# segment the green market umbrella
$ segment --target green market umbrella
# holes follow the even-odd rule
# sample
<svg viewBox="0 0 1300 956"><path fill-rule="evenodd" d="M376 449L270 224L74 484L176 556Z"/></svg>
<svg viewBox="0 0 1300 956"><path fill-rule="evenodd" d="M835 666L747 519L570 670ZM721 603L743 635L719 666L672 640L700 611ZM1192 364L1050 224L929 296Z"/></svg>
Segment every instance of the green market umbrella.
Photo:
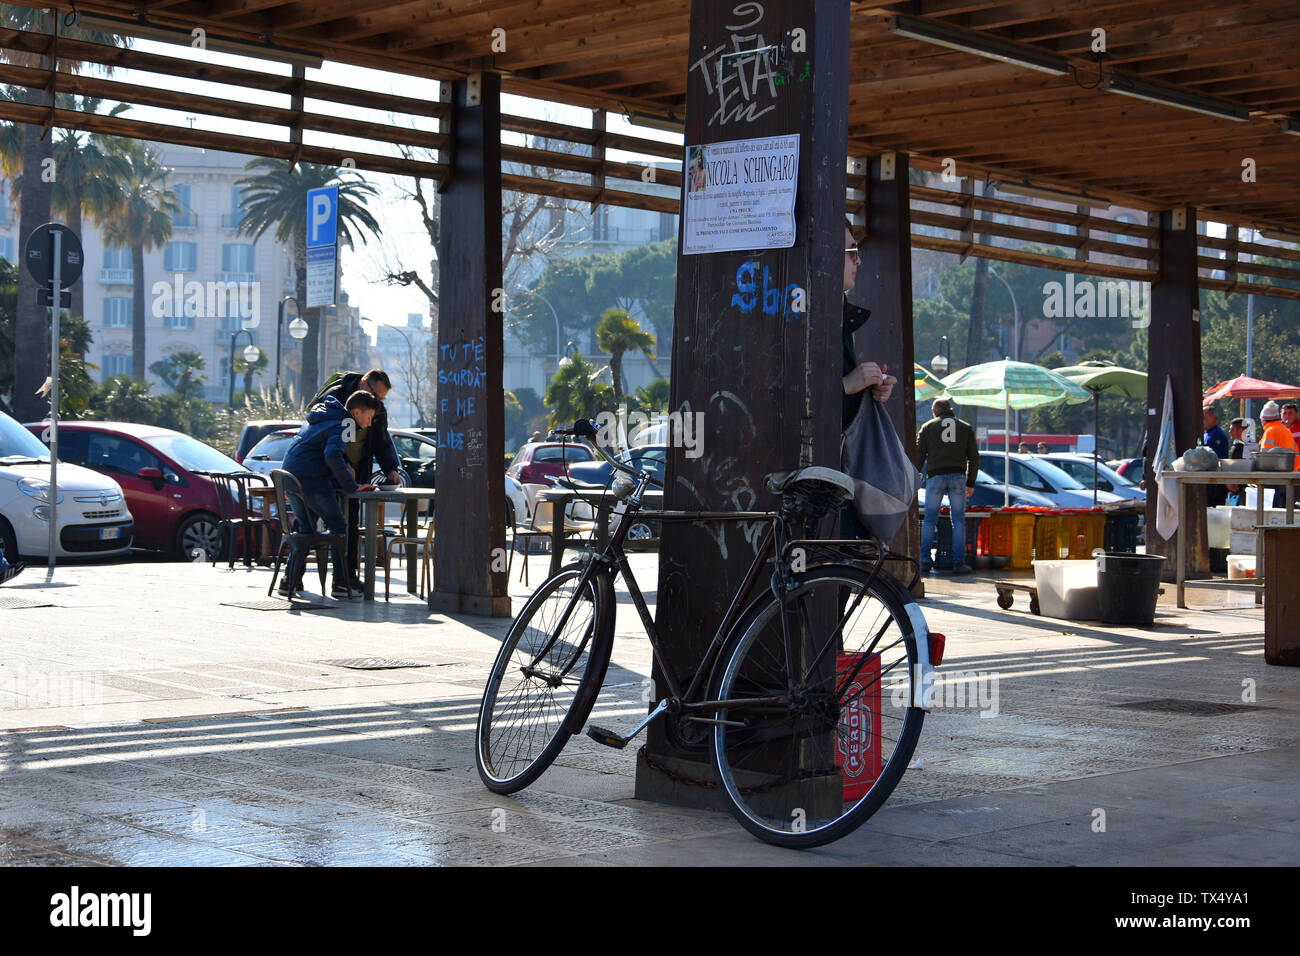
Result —
<svg viewBox="0 0 1300 956"><path fill-rule="evenodd" d="M1090 361L1076 365L1053 370L1092 393L1094 408L1094 508L1097 502L1098 469L1099 399L1103 391L1130 398L1147 397L1147 373L1100 361Z"/></svg>
<svg viewBox="0 0 1300 956"><path fill-rule="evenodd" d="M932 400L941 397L945 391L941 380L922 366L914 363L914 384L916 401L923 402Z"/></svg>
<svg viewBox="0 0 1300 956"><path fill-rule="evenodd" d="M1070 380L1042 366L1005 359L969 367L951 374L942 380L948 397L956 403L1004 409L1004 505L1009 504L1009 442L1010 408L1025 409L1063 402L1073 404L1089 400L1091 394Z"/></svg>

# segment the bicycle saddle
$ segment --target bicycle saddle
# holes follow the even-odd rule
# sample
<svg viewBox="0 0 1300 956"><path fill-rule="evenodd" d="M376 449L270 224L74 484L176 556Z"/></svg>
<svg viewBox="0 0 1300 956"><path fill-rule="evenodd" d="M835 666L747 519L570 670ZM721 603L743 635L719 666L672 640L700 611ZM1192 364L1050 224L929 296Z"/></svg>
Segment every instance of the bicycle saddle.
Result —
<svg viewBox="0 0 1300 956"><path fill-rule="evenodd" d="M811 466L791 471L771 473L764 479L769 490L778 495L784 494L790 491L830 491L841 500L852 499L854 492L853 479L840 471L821 466Z"/></svg>

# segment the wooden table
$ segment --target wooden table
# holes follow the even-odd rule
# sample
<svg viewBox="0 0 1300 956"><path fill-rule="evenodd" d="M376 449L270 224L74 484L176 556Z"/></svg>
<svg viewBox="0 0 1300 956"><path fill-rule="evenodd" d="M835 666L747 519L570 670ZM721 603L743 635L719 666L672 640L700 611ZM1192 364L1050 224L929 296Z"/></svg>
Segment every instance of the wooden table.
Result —
<svg viewBox="0 0 1300 956"><path fill-rule="evenodd" d="M597 505L597 547L603 546L608 536L609 519L618 500L610 490L602 487L575 489L560 487L551 487L537 493L537 500L553 502L555 515L552 520L550 573L554 574L561 566L566 539L565 519L569 503L579 500ZM643 503L652 507L637 513L648 519L653 519L655 510L662 510L663 492L657 489L648 489L642 496Z"/></svg>
<svg viewBox="0 0 1300 956"><path fill-rule="evenodd" d="M416 537L418 533L418 517L421 501L427 500L432 504L436 489L399 487L365 492L353 492L346 497L363 503L363 547L365 568L363 598L372 602L375 598L375 588L380 506L385 501L404 505L405 533L408 537ZM405 545L407 552L407 593L416 593L418 586L418 571L416 559L419 545L413 543Z"/></svg>
<svg viewBox="0 0 1300 956"><path fill-rule="evenodd" d="M1175 482L1177 515L1179 520L1179 529L1174 546L1176 553L1177 607L1186 609L1185 592L1187 588L1233 590L1254 592L1257 604L1262 601L1264 590L1264 549L1263 542L1265 485L1286 485L1286 525L1293 525L1297 482L1300 482L1300 472L1236 471L1220 471L1203 472L1166 470L1158 477L1171 479ZM1256 575L1254 579L1235 580L1213 579L1186 581L1187 553L1185 527L1185 501L1184 486L1189 484L1206 485L1255 485L1259 488L1256 506Z"/></svg>

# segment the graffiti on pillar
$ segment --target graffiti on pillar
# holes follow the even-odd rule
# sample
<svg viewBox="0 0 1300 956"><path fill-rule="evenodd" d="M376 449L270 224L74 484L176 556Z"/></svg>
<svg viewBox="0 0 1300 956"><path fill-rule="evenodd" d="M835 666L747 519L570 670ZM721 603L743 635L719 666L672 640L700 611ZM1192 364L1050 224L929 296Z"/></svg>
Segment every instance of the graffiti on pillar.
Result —
<svg viewBox="0 0 1300 956"><path fill-rule="evenodd" d="M797 79L785 64L786 44L769 44L760 26L765 14L762 4L755 2L743 2L733 7L731 13L735 22L727 23L728 40L711 49L690 64L690 69L701 72L708 100L716 106L708 120L708 126L725 126L730 123L750 123L776 108L779 88ZM804 80L810 75L810 60L802 64Z"/></svg>
<svg viewBox="0 0 1300 956"><path fill-rule="evenodd" d="M760 283L760 263L756 260L745 260L737 269L735 280L736 291L732 296L730 304L743 315L751 315L758 311L767 316L780 315L788 321L792 321L806 311L805 290L795 282L782 287L779 282L773 286L770 267L762 266Z"/></svg>
<svg viewBox="0 0 1300 956"><path fill-rule="evenodd" d="M470 340L439 345L439 414L437 440L439 450L458 451L470 450L467 462L472 465L483 462L483 438L481 426L481 415L485 399L486 375L483 368L485 356L485 338L480 336Z"/></svg>

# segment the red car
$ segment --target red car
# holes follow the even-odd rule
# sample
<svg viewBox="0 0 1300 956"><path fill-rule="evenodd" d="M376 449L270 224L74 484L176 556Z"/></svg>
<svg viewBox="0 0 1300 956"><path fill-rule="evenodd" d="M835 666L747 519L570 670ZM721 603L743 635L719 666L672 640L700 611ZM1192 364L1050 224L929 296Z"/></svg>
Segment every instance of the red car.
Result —
<svg viewBox="0 0 1300 956"><path fill-rule="evenodd" d="M563 444L556 442L539 442L522 445L505 472L521 484L550 484L552 479L564 476L566 462L570 466L576 463L594 461L596 456L588 446L573 443Z"/></svg>
<svg viewBox="0 0 1300 956"><path fill-rule="evenodd" d="M113 478L122 488L135 523L134 546L141 548L191 555L202 548L210 562L216 560L221 550L220 513L217 488L211 479L195 472L241 472L246 470L221 452L183 433L159 427L129 423L76 421L59 424L59 460L82 466ZM46 424L26 424L39 438Z"/></svg>

